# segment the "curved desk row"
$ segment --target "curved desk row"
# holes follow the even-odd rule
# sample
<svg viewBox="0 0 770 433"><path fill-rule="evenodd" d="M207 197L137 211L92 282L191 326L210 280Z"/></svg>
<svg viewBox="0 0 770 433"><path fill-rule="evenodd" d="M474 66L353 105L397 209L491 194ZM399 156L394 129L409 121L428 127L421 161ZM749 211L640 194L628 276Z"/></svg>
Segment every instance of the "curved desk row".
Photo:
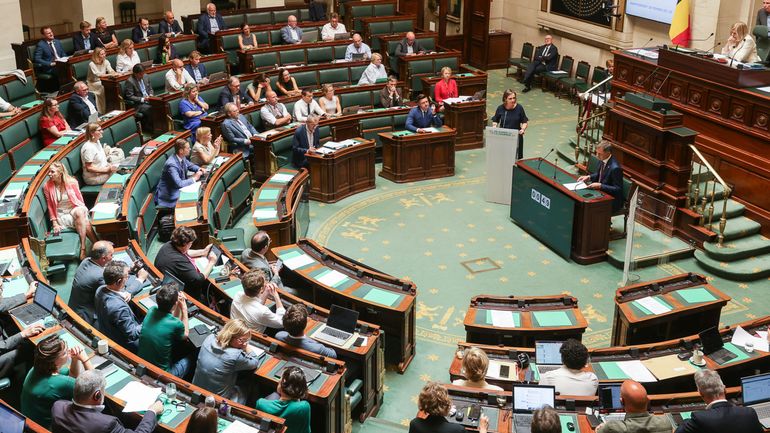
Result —
<svg viewBox="0 0 770 433"><path fill-rule="evenodd" d="M282 168L271 176L255 191L251 209L253 221L256 229L267 232L274 246L282 246L292 244L305 237L309 224L309 203L308 199L309 183L309 175L306 169L297 170ZM269 250L268 258L274 261L275 257Z"/></svg>

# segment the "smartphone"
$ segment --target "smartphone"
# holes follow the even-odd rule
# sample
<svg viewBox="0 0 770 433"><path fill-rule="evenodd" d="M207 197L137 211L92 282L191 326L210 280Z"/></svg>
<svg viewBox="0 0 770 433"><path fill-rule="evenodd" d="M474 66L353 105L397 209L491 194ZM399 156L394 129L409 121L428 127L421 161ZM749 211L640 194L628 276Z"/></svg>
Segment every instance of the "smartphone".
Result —
<svg viewBox="0 0 770 433"><path fill-rule="evenodd" d="M500 370L500 377L503 378L509 378L510 372L510 366L506 365L501 365Z"/></svg>
<svg viewBox="0 0 770 433"><path fill-rule="evenodd" d="M468 415L468 419L475 420L479 419L481 415L481 406L478 404L472 404Z"/></svg>

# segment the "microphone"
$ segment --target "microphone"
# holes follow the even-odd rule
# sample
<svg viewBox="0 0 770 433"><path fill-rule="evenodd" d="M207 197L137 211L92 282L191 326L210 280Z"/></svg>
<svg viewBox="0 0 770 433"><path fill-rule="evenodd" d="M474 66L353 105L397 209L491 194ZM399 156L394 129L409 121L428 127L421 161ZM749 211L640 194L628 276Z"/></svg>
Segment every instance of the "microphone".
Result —
<svg viewBox="0 0 770 433"><path fill-rule="evenodd" d="M717 42L706 52L710 55L712 55L717 47L721 45L723 43L720 41L718 42Z"/></svg>
<svg viewBox="0 0 770 433"><path fill-rule="evenodd" d="M654 92L653 97L657 96L665 83L669 77L671 75L672 71L669 71L665 78Z"/></svg>
<svg viewBox="0 0 770 433"><path fill-rule="evenodd" d="M698 39L688 39L687 42L702 42L710 39L710 38L714 36L714 32L711 32L706 38ZM675 50L678 50L679 45L678 43L675 47Z"/></svg>
<svg viewBox="0 0 770 433"><path fill-rule="evenodd" d="M538 161L537 169L538 173L540 171L540 167L543 161L543 160L547 159L548 155L549 157L551 153L555 151L555 148L551 148L547 154L546 153L545 157L541 158L539 162Z"/></svg>
<svg viewBox="0 0 770 433"><path fill-rule="evenodd" d="M555 158L554 169L552 179L555 180L556 180L557 171L558 165L558 153L557 156Z"/></svg>
<svg viewBox="0 0 770 433"><path fill-rule="evenodd" d="M639 49L637 51L637 56L638 54L641 58L642 57L640 53L639 55L639 51L641 51L645 49L650 43L651 42L652 42L654 38L652 37L650 37L648 41Z"/></svg>
<svg viewBox="0 0 770 433"><path fill-rule="evenodd" d="M742 48L746 41L746 40L745 36L741 44L735 51L731 57L729 65L729 67L732 67L733 62L735 58L738 53Z"/></svg>

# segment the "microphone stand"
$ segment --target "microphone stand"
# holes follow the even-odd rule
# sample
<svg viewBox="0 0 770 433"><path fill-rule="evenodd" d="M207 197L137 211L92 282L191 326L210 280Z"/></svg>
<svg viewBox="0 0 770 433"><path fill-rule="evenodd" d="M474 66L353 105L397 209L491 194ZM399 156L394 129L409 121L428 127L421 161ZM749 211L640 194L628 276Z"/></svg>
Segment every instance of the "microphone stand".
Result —
<svg viewBox="0 0 770 433"><path fill-rule="evenodd" d="M557 171L558 165L558 153L557 156L555 158L555 162L553 174L552 179L555 180L556 180Z"/></svg>
<svg viewBox="0 0 770 433"><path fill-rule="evenodd" d="M537 166L537 171L540 172L540 167L543 161L543 160L547 159L548 155L549 157L551 153L554 152L555 148L553 148L549 150L549 151L546 155L546 156L540 159ZM518 141L518 136L517 139Z"/></svg>

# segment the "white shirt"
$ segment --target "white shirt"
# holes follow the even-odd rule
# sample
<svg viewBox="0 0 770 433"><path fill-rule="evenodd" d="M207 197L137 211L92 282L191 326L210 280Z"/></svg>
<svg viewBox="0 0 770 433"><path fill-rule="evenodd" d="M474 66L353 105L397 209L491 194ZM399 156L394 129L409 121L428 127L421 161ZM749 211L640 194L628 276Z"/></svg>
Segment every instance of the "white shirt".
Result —
<svg viewBox="0 0 770 433"><path fill-rule="evenodd" d="M275 314L266 306L259 302L258 298L247 296L244 292L240 292L234 298L231 307L231 319L240 319L244 321L249 328L259 333L264 333L267 327L280 329L283 327L282 320L286 308L278 308Z"/></svg>
<svg viewBox="0 0 770 433"><path fill-rule="evenodd" d="M93 103L91 103L91 102L87 96L85 97L81 97L84 101L84 102L88 107L91 114L97 113L97 109Z"/></svg>
<svg viewBox="0 0 770 433"><path fill-rule="evenodd" d="M296 29L297 28L291 28L291 27L289 28L290 36L292 41L299 41L300 39L300 38Z"/></svg>
<svg viewBox="0 0 770 433"><path fill-rule="evenodd" d="M378 79L387 78L387 72L384 66L381 64L378 66L371 62L364 71L357 85L375 84Z"/></svg>
<svg viewBox="0 0 770 433"><path fill-rule="evenodd" d="M210 33L213 34L217 33L220 29L219 30L217 19L216 21L216 16L212 18L209 14L208 19L209 17L210 27Z"/></svg>
<svg viewBox="0 0 770 433"><path fill-rule="evenodd" d="M499 391L503 391L503 389L496 385L490 384L485 381L479 382L474 382L470 380L466 379L457 379L452 382L453 385L490 390Z"/></svg>
<svg viewBox="0 0 770 433"><path fill-rule="evenodd" d="M546 385L555 386L556 392L562 395L579 396L592 396L596 394L598 386L598 377L592 372L587 372L569 369L562 365L560 368L555 370L544 373L540 378L539 385Z"/></svg>
<svg viewBox="0 0 770 433"><path fill-rule="evenodd" d="M134 65L141 63L139 56L135 50L130 58L124 54L118 54L116 60L116 68L115 68L118 73L122 73L131 72Z"/></svg>
<svg viewBox="0 0 770 433"><path fill-rule="evenodd" d="M294 109L294 120L300 122L305 122L310 114L322 115L326 113L320 108L320 107L316 101L311 99L310 104L306 103L303 99L299 99L299 100L295 102Z"/></svg>
<svg viewBox="0 0 770 433"><path fill-rule="evenodd" d="M268 104L263 105L260 110L260 114L263 120L267 123L272 125L276 123L278 117L282 117L286 115L287 111L283 103L278 102L275 107Z"/></svg>
<svg viewBox="0 0 770 433"><path fill-rule="evenodd" d="M165 74L165 88L167 92L172 92L182 90L187 83L195 84L195 81L185 69L182 69L182 83L177 82L175 70L171 69Z"/></svg>
<svg viewBox="0 0 770 433"><path fill-rule="evenodd" d="M322 27L321 36L323 40L333 40L336 34L347 33L345 25L341 23L338 23L336 29L331 26L331 23L327 23Z"/></svg>

